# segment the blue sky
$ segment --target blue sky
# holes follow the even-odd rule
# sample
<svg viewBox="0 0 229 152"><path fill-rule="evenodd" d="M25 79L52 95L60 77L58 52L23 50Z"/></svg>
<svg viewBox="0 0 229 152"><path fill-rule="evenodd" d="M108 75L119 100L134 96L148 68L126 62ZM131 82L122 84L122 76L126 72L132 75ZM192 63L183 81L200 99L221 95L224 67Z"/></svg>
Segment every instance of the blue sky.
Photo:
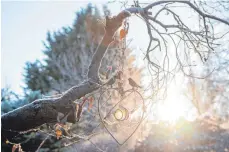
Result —
<svg viewBox="0 0 229 152"><path fill-rule="evenodd" d="M33 61L44 58L42 51L44 49L42 41L45 41L47 31L54 31L59 29L64 26L71 26L75 18L75 12L86 5L89 1L71 1L67 2L61 1L46 1L40 2L34 1L27 2L6 1L2 2L1 21L2 25L1 30L2 34L1 45L1 70L2 68L1 77L1 87L10 86L12 90L16 92L21 94L22 92L21 86L24 84L23 79L23 74L26 61ZM102 2L97 1L101 4Z"/></svg>
<svg viewBox="0 0 229 152"><path fill-rule="evenodd" d="M22 86L24 86L23 76L25 64L28 61L35 61L36 59L40 60L44 58L42 51L44 48L42 41L46 40L47 31L55 31L60 29L65 26L71 26L75 18L75 13L79 10L87 5L91 1L82 1L77 0L73 1L30 1L19 2L15 1L6 1L2 2L1 20L2 24L1 31L2 31L1 48L1 88L8 86L14 91L19 94L23 94L22 90ZM142 30L135 30L141 26L145 26L143 22L136 21L136 17L133 17L130 21L134 20L134 22L138 24L132 24L129 30L135 32L129 32L130 37L135 37L134 41L137 42L131 44L137 44L143 46L147 46L147 41L142 41L143 36L149 37L145 35L146 29ZM120 11L120 7L119 3L108 4L109 9L111 10L112 14L116 14ZM96 4L100 8L102 8L102 5L106 3L107 5L107 1L101 0L94 0L92 4Z"/></svg>

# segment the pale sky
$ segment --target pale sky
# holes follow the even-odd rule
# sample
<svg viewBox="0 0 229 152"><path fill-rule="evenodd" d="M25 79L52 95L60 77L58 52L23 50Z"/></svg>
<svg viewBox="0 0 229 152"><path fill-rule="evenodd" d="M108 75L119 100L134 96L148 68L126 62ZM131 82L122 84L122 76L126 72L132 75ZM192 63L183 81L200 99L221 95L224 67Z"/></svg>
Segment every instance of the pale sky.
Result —
<svg viewBox="0 0 229 152"><path fill-rule="evenodd" d="M46 40L46 34L48 30L55 31L59 29L64 26L71 26L75 18L75 12L87 5L90 1L80 0L82 1L45 1L41 2L35 1L27 1L22 2L12 1L3 1L2 3L1 16L2 20L1 21L2 25L1 32L1 70L1 88L2 88L8 85L14 91L21 94L22 92L21 86L24 84L23 77L25 62L29 61L33 61L44 58L42 51L44 48L42 42ZM93 1L97 3L95 4L101 5L105 1Z"/></svg>
<svg viewBox="0 0 229 152"><path fill-rule="evenodd" d="M86 6L91 1L83 0L77 0L73 1L29 1L20 2L18 1L2 1L1 18L2 25L1 29L2 33L1 46L1 88L8 86L15 92L22 94L22 86L24 85L23 76L25 64L28 61L34 62L36 59L40 60L44 58L42 51L44 48L42 41L46 41L46 35L48 31L56 31L60 29L65 26L70 26L73 24L75 17L75 13ZM131 45L137 48L136 46L147 46L148 41L143 41L144 36L148 39L146 31L145 24L135 17L131 17L130 22L136 23L130 25L130 30L135 32L129 32L129 37L134 37L134 41ZM116 3L108 4L107 1L101 0L94 0L93 3L97 5L101 9L103 4L106 4L113 14L115 15L121 10L120 3ZM143 30L135 30L139 28Z"/></svg>

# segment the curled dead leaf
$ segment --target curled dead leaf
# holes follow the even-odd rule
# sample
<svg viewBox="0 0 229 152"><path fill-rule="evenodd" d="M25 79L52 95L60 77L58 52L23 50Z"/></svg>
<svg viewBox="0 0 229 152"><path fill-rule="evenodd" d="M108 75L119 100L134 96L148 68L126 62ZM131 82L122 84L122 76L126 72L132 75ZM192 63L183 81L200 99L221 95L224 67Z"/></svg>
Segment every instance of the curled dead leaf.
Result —
<svg viewBox="0 0 229 152"><path fill-rule="evenodd" d="M91 108L92 110L94 99L94 97L92 95L89 99L88 104L89 104L88 106L88 110L89 112Z"/></svg>
<svg viewBox="0 0 229 152"><path fill-rule="evenodd" d="M12 148L12 152L15 152L18 148L18 152L23 152L23 151L20 144L14 144Z"/></svg>
<svg viewBox="0 0 229 152"><path fill-rule="evenodd" d="M59 139L62 135L62 131L60 129L56 129L56 131L55 131L57 139Z"/></svg>
<svg viewBox="0 0 229 152"><path fill-rule="evenodd" d="M121 29L120 32L120 39L126 38L125 37L127 33L124 29Z"/></svg>

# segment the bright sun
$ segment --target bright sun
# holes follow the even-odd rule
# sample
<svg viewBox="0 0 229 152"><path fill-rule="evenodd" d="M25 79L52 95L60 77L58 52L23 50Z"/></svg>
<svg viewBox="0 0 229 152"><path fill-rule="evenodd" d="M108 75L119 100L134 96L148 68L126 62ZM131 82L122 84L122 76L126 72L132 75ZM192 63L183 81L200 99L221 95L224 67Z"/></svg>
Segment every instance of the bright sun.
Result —
<svg viewBox="0 0 229 152"><path fill-rule="evenodd" d="M167 87L167 95L165 100L163 101L159 101L159 103L157 103L153 109L152 114L149 115L148 119L155 121L159 120L166 121L171 123L175 123L179 118L183 117L187 120L193 120L195 119L197 115L197 111L196 110L189 99L185 96L184 92L187 91L187 85L184 85L187 83L187 79L184 78L182 74L177 74L172 81ZM146 72L145 75L143 82L143 85L148 86L151 80L151 75ZM153 93L149 91L144 95L149 96ZM151 109L151 106L147 108Z"/></svg>
<svg viewBox="0 0 229 152"><path fill-rule="evenodd" d="M181 104L183 103L178 100L174 99L169 99L164 102L164 103L159 105L158 108L158 113L159 119L166 121L173 122L174 122L180 118L181 117L186 117L186 114L185 109L187 108L185 104Z"/></svg>
<svg viewBox="0 0 229 152"><path fill-rule="evenodd" d="M158 105L157 110L157 115L160 120L167 121L173 123L174 123L181 117L185 117L187 120L189 115L188 111L190 110L190 104L181 92L182 92L181 86L180 86L176 84L172 84L168 89L167 96L166 100L161 103Z"/></svg>

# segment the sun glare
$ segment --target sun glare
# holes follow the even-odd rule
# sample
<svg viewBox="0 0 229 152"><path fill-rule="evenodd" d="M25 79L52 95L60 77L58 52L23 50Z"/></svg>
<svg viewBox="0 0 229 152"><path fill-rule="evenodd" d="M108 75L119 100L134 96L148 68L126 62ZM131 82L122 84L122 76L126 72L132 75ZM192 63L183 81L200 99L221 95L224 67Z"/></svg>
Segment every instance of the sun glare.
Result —
<svg viewBox="0 0 229 152"><path fill-rule="evenodd" d="M185 105L180 102L179 102L175 100L168 100L163 104L161 104L158 108L159 113L158 116L159 114L159 119L173 123L177 121L180 117L186 117L186 113L184 109L186 108Z"/></svg>
<svg viewBox="0 0 229 152"><path fill-rule="evenodd" d="M182 94L181 92L182 92L181 86L173 84L168 90L166 100L160 103L157 108L159 120L167 121L171 123L175 123L179 118L183 117L187 119L189 114L188 112L190 108L189 102L187 100Z"/></svg>

